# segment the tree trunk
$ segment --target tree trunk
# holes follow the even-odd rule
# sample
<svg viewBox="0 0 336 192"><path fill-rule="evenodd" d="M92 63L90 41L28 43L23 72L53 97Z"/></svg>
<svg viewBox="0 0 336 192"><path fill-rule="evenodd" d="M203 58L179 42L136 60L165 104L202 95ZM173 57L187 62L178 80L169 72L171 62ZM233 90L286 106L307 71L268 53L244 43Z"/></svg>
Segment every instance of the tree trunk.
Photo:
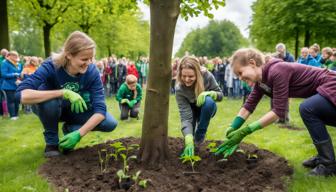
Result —
<svg viewBox="0 0 336 192"><path fill-rule="evenodd" d="M109 44L107 47L108 51L108 55L109 57L112 56L112 52L111 47Z"/></svg>
<svg viewBox="0 0 336 192"><path fill-rule="evenodd" d="M180 0L150 0L150 19L151 23L150 28L150 56L148 82L146 92L146 100L144 114L144 118L142 126L142 133L139 156L144 165L157 166L159 165L168 158L168 123L169 101L169 95L171 76L171 62L172 50L175 28L177 19L180 12Z"/></svg>
<svg viewBox="0 0 336 192"><path fill-rule="evenodd" d="M296 29L295 32L296 32L295 37L295 61L298 57L298 53L299 45L299 29Z"/></svg>
<svg viewBox="0 0 336 192"><path fill-rule="evenodd" d="M310 31L308 28L305 32L304 46L309 48L310 44L310 38L311 36Z"/></svg>
<svg viewBox="0 0 336 192"><path fill-rule="evenodd" d="M43 30L44 44L45 56L46 58L50 56L51 54L50 36L50 32L52 27L53 26L47 23L44 23Z"/></svg>
<svg viewBox="0 0 336 192"><path fill-rule="evenodd" d="M0 49L5 48L9 50L10 50L9 36L8 23L7 5L7 0L1 0L0 7L0 24L1 22L0 31Z"/></svg>

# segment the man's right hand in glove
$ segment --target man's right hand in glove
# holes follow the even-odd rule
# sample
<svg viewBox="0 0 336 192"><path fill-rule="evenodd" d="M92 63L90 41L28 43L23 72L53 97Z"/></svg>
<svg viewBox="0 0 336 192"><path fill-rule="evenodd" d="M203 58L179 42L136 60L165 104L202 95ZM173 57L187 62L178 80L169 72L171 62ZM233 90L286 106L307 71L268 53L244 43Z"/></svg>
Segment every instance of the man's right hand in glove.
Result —
<svg viewBox="0 0 336 192"><path fill-rule="evenodd" d="M187 156L191 157L194 156L194 148L193 135L191 134L189 134L185 136L185 147L183 153L182 152L181 157Z"/></svg>
<svg viewBox="0 0 336 192"><path fill-rule="evenodd" d="M68 89L63 89L63 95L64 99L66 99L70 101L71 105L71 111L77 113L83 113L87 108L86 104L82 97L77 93Z"/></svg>

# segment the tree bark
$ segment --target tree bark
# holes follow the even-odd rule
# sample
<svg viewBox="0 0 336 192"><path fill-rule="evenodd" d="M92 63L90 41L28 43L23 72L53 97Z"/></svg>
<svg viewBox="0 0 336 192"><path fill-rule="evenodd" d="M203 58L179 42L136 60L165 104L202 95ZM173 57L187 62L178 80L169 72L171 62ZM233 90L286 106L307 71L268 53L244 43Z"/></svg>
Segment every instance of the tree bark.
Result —
<svg viewBox="0 0 336 192"><path fill-rule="evenodd" d="M50 38L50 34L52 26L53 25L47 24L49 23L44 23L43 30L44 46L45 52L45 56L46 58L50 56L51 52Z"/></svg>
<svg viewBox="0 0 336 192"><path fill-rule="evenodd" d="M295 61L298 57L298 53L299 45L299 29L296 29L295 32L296 33L295 36Z"/></svg>
<svg viewBox="0 0 336 192"><path fill-rule="evenodd" d="M0 31L0 49L5 48L9 50L10 50L9 35L8 17L7 8L7 0L1 0L0 7L0 24L1 22Z"/></svg>
<svg viewBox="0 0 336 192"><path fill-rule="evenodd" d="M304 46L309 48L310 44L310 40L311 34L309 29L308 28L305 32Z"/></svg>
<svg viewBox="0 0 336 192"><path fill-rule="evenodd" d="M169 157L168 150L168 123L169 101L169 95L171 76L171 63L172 49L176 23L178 17L180 13L180 0L150 0L150 7L150 56L148 82L146 92L146 100L144 114L144 118L142 126L142 134L140 146L139 157L144 165L151 166L158 166Z"/></svg>

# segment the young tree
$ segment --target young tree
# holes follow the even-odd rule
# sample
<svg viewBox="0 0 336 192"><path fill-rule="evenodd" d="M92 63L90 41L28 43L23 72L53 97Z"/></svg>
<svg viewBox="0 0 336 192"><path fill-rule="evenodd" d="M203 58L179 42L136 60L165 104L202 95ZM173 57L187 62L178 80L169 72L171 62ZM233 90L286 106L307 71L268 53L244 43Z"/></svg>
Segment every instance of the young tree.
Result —
<svg viewBox="0 0 336 192"><path fill-rule="evenodd" d="M150 57L148 81L146 93L146 99L144 117L142 128L142 133L139 156L144 164L157 166L163 161L167 159L169 155L168 150L168 122L169 100L169 93L171 77L171 61L173 40L177 18L181 14L186 20L190 16L197 16L202 12L207 16L211 18L214 16L209 11L214 7L224 6L225 2L224 0L216 0L210 1L196 0L192 1L182 0L150 0L150 19L151 23L150 30Z"/></svg>
<svg viewBox="0 0 336 192"><path fill-rule="evenodd" d="M0 3L0 21L1 25L0 30L0 49L3 48L10 49L9 37L8 22L7 5L7 0L1 0Z"/></svg>

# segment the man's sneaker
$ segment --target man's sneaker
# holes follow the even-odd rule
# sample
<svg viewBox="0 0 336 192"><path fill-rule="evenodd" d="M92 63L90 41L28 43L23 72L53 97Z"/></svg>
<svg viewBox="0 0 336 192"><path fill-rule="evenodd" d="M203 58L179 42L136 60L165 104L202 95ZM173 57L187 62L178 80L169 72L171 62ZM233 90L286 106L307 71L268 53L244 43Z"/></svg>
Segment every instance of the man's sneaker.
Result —
<svg viewBox="0 0 336 192"><path fill-rule="evenodd" d="M61 154L58 148L58 145L46 145L44 155L46 158L60 156Z"/></svg>

